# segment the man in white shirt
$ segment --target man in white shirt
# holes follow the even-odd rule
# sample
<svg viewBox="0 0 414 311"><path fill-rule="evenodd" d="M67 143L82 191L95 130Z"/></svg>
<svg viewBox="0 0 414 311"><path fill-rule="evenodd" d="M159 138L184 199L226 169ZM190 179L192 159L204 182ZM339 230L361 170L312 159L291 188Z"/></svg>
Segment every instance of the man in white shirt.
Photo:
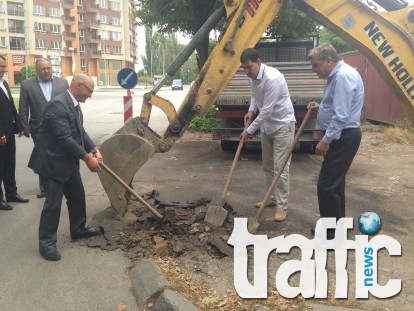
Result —
<svg viewBox="0 0 414 311"><path fill-rule="evenodd" d="M251 48L244 50L241 56L241 62L246 74L249 78L252 93L250 105L248 112L244 117L244 123L249 125L240 136L241 141L245 141L260 128L261 134L262 162L265 176L267 189L269 188L293 140L295 131L295 121L294 111L286 81L283 75L276 69L261 63L260 57L258 51ZM265 207L276 206L275 221L282 221L286 219L290 181L289 173L290 161L290 157L289 160L284 168L278 184ZM255 207L260 207L262 202L258 202ZM254 120L254 113L259 112Z"/></svg>

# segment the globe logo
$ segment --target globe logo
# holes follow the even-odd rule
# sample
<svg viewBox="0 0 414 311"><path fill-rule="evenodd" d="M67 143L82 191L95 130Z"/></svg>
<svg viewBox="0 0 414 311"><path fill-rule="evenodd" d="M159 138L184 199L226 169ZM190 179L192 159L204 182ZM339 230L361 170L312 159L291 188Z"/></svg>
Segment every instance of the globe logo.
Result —
<svg viewBox="0 0 414 311"><path fill-rule="evenodd" d="M381 221L380 217L377 213L373 212L364 212L359 216L358 221L358 229L359 229L361 233L368 235L372 235L376 233L380 230L381 225Z"/></svg>

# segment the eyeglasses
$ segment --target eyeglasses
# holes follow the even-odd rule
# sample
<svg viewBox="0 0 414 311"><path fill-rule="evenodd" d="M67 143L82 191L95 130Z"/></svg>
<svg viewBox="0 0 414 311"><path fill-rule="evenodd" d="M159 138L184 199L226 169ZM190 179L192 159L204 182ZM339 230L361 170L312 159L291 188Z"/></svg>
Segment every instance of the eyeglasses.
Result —
<svg viewBox="0 0 414 311"><path fill-rule="evenodd" d="M90 89L88 86L81 82L77 82L86 88L91 95L93 93L93 89Z"/></svg>

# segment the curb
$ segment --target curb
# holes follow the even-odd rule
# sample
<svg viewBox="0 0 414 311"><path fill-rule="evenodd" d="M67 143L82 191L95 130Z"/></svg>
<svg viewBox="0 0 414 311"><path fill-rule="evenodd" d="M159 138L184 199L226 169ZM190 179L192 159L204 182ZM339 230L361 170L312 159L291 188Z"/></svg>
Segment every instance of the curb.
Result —
<svg viewBox="0 0 414 311"><path fill-rule="evenodd" d="M198 311L199 309L179 294L170 289L170 284L163 275L157 264L151 259L144 259L136 265L131 271L132 287L133 292L138 301L139 305L144 306L150 303L154 306L151 310L158 311L163 311L167 310L172 311Z"/></svg>

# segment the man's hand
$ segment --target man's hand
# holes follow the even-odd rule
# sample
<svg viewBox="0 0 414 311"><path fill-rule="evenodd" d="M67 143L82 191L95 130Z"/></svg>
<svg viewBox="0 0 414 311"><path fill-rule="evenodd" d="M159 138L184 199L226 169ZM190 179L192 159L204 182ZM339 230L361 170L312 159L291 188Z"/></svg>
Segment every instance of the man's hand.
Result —
<svg viewBox="0 0 414 311"><path fill-rule="evenodd" d="M4 135L0 137L0 145L5 145L7 143L7 139L5 135Z"/></svg>
<svg viewBox="0 0 414 311"><path fill-rule="evenodd" d="M316 102L311 102L309 103L308 104L307 109L317 110L319 108L319 104Z"/></svg>
<svg viewBox="0 0 414 311"><path fill-rule="evenodd" d="M240 136L240 141L243 141L244 142L252 136L245 130L244 129Z"/></svg>
<svg viewBox="0 0 414 311"><path fill-rule="evenodd" d="M98 164L101 162L97 157L93 157L88 154L87 154L81 159L84 160L87 166L91 172L100 172L101 170L101 166Z"/></svg>
<svg viewBox="0 0 414 311"><path fill-rule="evenodd" d="M248 128L246 127L252 122L254 114L253 111L248 111L244 117L244 128Z"/></svg>
<svg viewBox="0 0 414 311"><path fill-rule="evenodd" d="M320 155L325 156L329 148L329 144L328 144L321 140L317 145L316 148L315 153L316 155Z"/></svg>

